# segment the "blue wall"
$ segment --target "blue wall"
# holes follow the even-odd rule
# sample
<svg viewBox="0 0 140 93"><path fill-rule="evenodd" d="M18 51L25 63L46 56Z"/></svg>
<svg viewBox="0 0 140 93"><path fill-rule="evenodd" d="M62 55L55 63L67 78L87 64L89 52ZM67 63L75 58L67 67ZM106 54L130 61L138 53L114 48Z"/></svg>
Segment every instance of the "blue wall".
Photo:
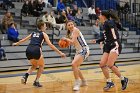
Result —
<svg viewBox="0 0 140 93"><path fill-rule="evenodd" d="M102 10L114 9L115 11L116 7L116 3L117 4L119 0L97 0L95 1L96 7L98 7Z"/></svg>
<svg viewBox="0 0 140 93"><path fill-rule="evenodd" d="M120 1L118 0L85 0L86 3L89 8L94 2L92 1L95 1L95 6L100 8L102 10L115 9L116 9L116 4ZM77 2L78 7L85 7L85 6L82 1L83 0L75 0L73 1ZM52 3L53 3L53 0L47 0ZM61 0L57 0L59 1Z"/></svg>

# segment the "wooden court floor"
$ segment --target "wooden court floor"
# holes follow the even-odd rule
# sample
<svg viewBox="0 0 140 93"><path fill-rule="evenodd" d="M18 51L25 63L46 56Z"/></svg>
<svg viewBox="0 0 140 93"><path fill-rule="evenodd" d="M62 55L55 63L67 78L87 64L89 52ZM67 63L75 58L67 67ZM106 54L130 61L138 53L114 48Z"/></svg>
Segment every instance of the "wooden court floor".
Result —
<svg viewBox="0 0 140 93"><path fill-rule="evenodd" d="M45 71L52 71L63 70L53 73L45 74L45 73L41 76L40 81L43 86L42 88L37 88L32 86L32 84L35 78L35 75L30 75L28 81L26 85L24 85L20 84L20 78L21 78L20 74L25 72L26 71L22 71L10 72L0 73L0 76L7 75L12 75L15 77L8 77L0 78L0 93L140 93L140 62L131 62L127 63L119 63L116 65L120 65L119 68L122 74L123 75L129 78L129 83L127 89L123 91L121 89L120 79L117 77L112 73L111 72L111 77L115 84L115 87L108 91L107 92L103 91L103 88L105 84L104 76L103 75L100 68L99 69L98 66L99 65L94 65L82 66L81 69L83 69L82 71L87 80L88 84L88 86L82 87L81 86L80 91L72 91L73 81L74 80L73 73L70 71L68 70L72 69L69 67L65 68L45 69ZM94 68L94 67L98 67L97 68ZM92 70L92 66L93 68ZM18 75L19 73L19 77ZM66 70L68 71L65 71ZM17 76L14 76L15 75Z"/></svg>

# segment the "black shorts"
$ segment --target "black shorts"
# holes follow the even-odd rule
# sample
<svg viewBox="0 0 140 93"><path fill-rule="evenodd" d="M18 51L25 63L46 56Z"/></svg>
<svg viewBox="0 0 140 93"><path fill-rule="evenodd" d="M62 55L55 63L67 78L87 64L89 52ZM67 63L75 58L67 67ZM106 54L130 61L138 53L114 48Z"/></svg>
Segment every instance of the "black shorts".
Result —
<svg viewBox="0 0 140 93"><path fill-rule="evenodd" d="M40 58L41 54L40 47L39 46L29 45L26 50L26 56L28 60L32 59L36 59L37 60Z"/></svg>
<svg viewBox="0 0 140 93"><path fill-rule="evenodd" d="M119 43L117 44L120 46L116 46L115 42L111 43L108 43L104 44L103 50L103 54L105 51L106 53L110 53L111 51L114 52L115 52L119 55L121 53L122 47L120 42L119 41L115 41Z"/></svg>

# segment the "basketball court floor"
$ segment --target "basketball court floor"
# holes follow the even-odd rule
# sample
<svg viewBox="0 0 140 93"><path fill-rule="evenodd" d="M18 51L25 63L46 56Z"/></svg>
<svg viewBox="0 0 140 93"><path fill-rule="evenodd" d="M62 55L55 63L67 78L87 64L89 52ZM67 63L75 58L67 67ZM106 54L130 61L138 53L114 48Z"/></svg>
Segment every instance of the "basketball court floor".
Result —
<svg viewBox="0 0 140 93"><path fill-rule="evenodd" d="M73 74L71 70L71 67L57 68L51 68L45 69L45 70L40 79L40 83L44 86L40 88L33 87L32 84L35 78L36 71L31 75L29 77L28 81L26 85L21 84L20 82L21 76L27 71L23 71L5 72L0 72L0 93L140 93L140 61L134 62L129 62L121 63L117 63L117 65L119 68L123 76L125 76L129 78L129 83L127 89L123 91L121 90L121 86L120 79L117 77L112 73L111 72L111 77L115 84L115 87L108 91L107 92L103 91L103 88L105 84L105 80L100 68L99 67L98 65L91 65L81 66L81 69L84 75L87 80L88 84L88 86L82 87L81 86L80 91L74 91L72 90L74 79Z"/></svg>

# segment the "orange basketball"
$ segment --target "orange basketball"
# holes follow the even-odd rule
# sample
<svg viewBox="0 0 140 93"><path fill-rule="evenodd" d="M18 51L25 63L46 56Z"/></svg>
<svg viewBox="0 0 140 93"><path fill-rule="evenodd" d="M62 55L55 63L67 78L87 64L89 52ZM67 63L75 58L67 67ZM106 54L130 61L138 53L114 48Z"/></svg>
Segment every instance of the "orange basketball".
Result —
<svg viewBox="0 0 140 93"><path fill-rule="evenodd" d="M71 43L65 40L61 39L60 39L58 43L61 48L67 48L70 44Z"/></svg>

